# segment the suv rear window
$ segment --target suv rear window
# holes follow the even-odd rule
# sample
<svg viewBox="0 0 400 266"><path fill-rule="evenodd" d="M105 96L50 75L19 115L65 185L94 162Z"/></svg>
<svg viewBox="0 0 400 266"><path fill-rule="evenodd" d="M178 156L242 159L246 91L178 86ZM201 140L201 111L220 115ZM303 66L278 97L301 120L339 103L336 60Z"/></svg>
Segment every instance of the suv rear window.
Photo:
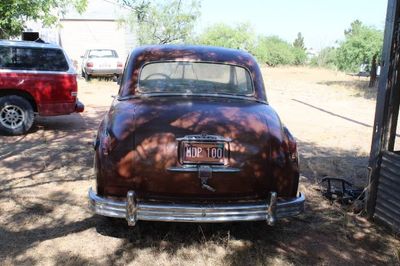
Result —
<svg viewBox="0 0 400 266"><path fill-rule="evenodd" d="M190 93L195 94L197 93L216 94L251 95L253 91L252 81L249 73L245 68L233 65L215 63L197 62L154 62L146 65L142 68L139 79L139 91L145 93Z"/></svg>
<svg viewBox="0 0 400 266"><path fill-rule="evenodd" d="M62 50L58 49L35 48L25 47L10 47L0 46L0 68L19 70L29 70L52 71L66 71L70 68L67 61Z"/></svg>

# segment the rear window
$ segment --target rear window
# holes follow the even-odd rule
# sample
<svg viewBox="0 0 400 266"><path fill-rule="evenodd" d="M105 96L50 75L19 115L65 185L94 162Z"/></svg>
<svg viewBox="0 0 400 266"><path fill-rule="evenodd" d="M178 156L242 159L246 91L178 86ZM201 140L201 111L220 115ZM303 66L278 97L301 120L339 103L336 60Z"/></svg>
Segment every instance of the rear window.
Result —
<svg viewBox="0 0 400 266"><path fill-rule="evenodd" d="M100 49L98 50L90 50L88 57L91 58L114 58L118 57L116 51L112 50L106 50Z"/></svg>
<svg viewBox="0 0 400 266"><path fill-rule="evenodd" d="M238 66L225 64L197 62L157 62L146 64L142 69L139 78L139 92L146 93L184 93L198 94L205 93L218 94L249 95L253 94L252 80L248 71L244 68Z"/></svg>
<svg viewBox="0 0 400 266"><path fill-rule="evenodd" d="M62 50L58 49L35 48L23 47L10 47L0 47L0 68L19 70L29 70L52 71L66 71L70 68L67 61Z"/></svg>

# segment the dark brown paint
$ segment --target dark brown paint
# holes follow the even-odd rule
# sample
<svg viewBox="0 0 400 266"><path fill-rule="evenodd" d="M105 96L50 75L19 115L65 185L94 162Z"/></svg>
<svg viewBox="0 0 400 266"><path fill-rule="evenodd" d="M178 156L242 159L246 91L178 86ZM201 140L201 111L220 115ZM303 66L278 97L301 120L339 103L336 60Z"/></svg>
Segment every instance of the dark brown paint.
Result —
<svg viewBox="0 0 400 266"><path fill-rule="evenodd" d="M98 194L102 196L125 197L128 190L135 190L139 198L154 199L168 199L174 201L217 201L248 200L266 198L270 191L276 191L279 197L296 197L299 175L296 142L287 129L283 127L276 112L267 104L264 87L260 71L254 59L247 53L235 50L211 47L183 46L152 46L135 49L128 60L119 94L120 98L115 100L99 128L95 161ZM141 97L135 94L139 71L142 66L148 62L164 60L190 60L232 64L247 68L253 77L255 91L254 96L241 99L226 97L201 96L197 95ZM220 136L232 139L229 166L240 169L239 173L214 173L207 183L217 190L213 192L202 188L197 173L185 173L169 171L170 167L181 167L178 156L178 138L203 133ZM121 97L136 96L128 100Z"/></svg>

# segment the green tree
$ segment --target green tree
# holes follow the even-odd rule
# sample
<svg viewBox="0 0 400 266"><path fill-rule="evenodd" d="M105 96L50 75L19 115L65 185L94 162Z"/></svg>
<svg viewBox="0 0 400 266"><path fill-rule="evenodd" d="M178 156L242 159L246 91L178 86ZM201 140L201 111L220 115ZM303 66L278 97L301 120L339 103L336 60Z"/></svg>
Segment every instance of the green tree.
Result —
<svg viewBox="0 0 400 266"><path fill-rule="evenodd" d="M134 17L135 21L139 21L139 22L144 20L149 9L150 5L150 4L149 0L119 0L119 4L120 3L124 6L130 8L133 12Z"/></svg>
<svg viewBox="0 0 400 266"><path fill-rule="evenodd" d="M126 22L136 29L138 40L140 44L156 44L179 43L185 43L191 37L195 23L200 15L200 1L198 0L185 1L179 0L168 0L170 1L158 2L152 2L142 1L140 2L132 1L140 4L134 9L130 17Z"/></svg>
<svg viewBox="0 0 400 266"><path fill-rule="evenodd" d="M283 40L277 36L269 36L267 37L259 37L256 45L253 52L257 59L261 63L265 63L271 66L284 65L297 65L304 64L307 57L304 49L294 47L289 43Z"/></svg>
<svg viewBox="0 0 400 266"><path fill-rule="evenodd" d="M362 22L360 20L356 20L352 22L349 29L345 29L344 31L344 35L347 36L355 35L359 33L360 30L363 26Z"/></svg>
<svg viewBox="0 0 400 266"><path fill-rule="evenodd" d="M358 71L360 65L364 63L369 64L371 61L374 55L380 55L382 47L383 41L383 32L372 27L367 26L362 24L360 21L357 20L352 23L350 28L345 31L345 40L341 42L339 47L336 53L336 64L339 69L345 71Z"/></svg>
<svg viewBox="0 0 400 266"><path fill-rule="evenodd" d="M221 23L209 27L197 38L197 43L205 45L215 46L252 51L254 47L255 35L254 31L249 23L243 23L239 24L234 27Z"/></svg>
<svg viewBox="0 0 400 266"><path fill-rule="evenodd" d="M297 38L294 40L293 45L294 47L299 48L305 50L304 38L301 33L300 31L297 35Z"/></svg>
<svg viewBox="0 0 400 266"><path fill-rule="evenodd" d="M24 30L26 22L31 20L36 21L41 21L44 26L50 26L56 24L58 20L58 16L70 7L74 7L79 12L83 12L87 5L87 0L0 0L0 39L4 39L19 36Z"/></svg>

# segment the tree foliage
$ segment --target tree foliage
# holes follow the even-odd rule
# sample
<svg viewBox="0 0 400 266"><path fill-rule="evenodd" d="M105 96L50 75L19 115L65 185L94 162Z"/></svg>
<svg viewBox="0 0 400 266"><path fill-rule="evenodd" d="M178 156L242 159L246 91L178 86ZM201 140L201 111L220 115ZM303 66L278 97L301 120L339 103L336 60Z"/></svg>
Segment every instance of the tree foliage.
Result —
<svg viewBox="0 0 400 266"><path fill-rule="evenodd" d="M150 6L150 4L149 0L119 0L119 4L120 3L124 6L130 8L133 12L133 16L134 14L135 21L143 21L145 18Z"/></svg>
<svg viewBox="0 0 400 266"><path fill-rule="evenodd" d="M294 40L293 45L294 47L305 50L304 38L301 33L300 31L297 35L297 38Z"/></svg>
<svg viewBox="0 0 400 266"><path fill-rule="evenodd" d="M220 46L229 48L246 50L254 55L260 63L265 63L272 66L291 64L304 64L307 57L304 49L292 46L292 45L276 36L261 37L256 35L253 29L249 23L242 23L233 27L222 23L220 23L209 27L197 38L197 43L205 45Z"/></svg>
<svg viewBox="0 0 400 266"><path fill-rule="evenodd" d="M162 2L132 1L136 5L130 17L127 21L136 31L139 44L156 44L179 43L186 43L192 34L195 23L200 15L200 0L194 0L187 1L177 0L170 0Z"/></svg>
<svg viewBox="0 0 400 266"><path fill-rule="evenodd" d="M44 26L48 26L56 24L58 20L58 16L70 7L74 7L79 12L83 12L87 5L87 0L0 0L0 39L4 39L19 36L24 30L26 22L30 20L42 22Z"/></svg>
<svg viewBox="0 0 400 266"><path fill-rule="evenodd" d="M221 23L208 27L198 38L197 43L205 45L217 46L250 51L254 49L255 34L249 23L243 23L239 24L234 27Z"/></svg>
<svg viewBox="0 0 400 266"><path fill-rule="evenodd" d="M336 55L336 64L339 69L345 71L358 71L360 64L369 64L375 54L380 56L383 42L383 32L372 27L367 26L362 24L360 21L357 20L352 23L350 28L345 31L345 40L341 43L337 50Z"/></svg>

